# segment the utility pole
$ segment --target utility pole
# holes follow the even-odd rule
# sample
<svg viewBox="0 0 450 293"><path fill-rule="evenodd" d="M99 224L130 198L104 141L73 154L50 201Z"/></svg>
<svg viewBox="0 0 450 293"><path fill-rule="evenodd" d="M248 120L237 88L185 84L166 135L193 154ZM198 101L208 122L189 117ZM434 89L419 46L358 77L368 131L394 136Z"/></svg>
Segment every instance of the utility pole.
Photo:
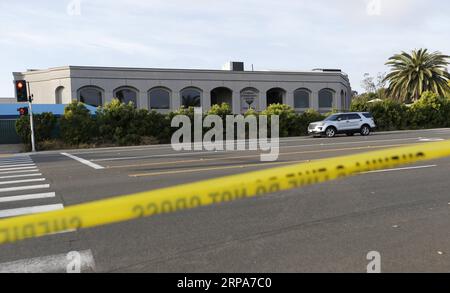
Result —
<svg viewBox="0 0 450 293"><path fill-rule="evenodd" d="M34 131L33 113L32 106L33 99L34 95L32 93L31 95L31 90L29 82L27 82L30 94L28 98L29 112L30 122L31 136L32 152L36 152L35 140Z"/></svg>

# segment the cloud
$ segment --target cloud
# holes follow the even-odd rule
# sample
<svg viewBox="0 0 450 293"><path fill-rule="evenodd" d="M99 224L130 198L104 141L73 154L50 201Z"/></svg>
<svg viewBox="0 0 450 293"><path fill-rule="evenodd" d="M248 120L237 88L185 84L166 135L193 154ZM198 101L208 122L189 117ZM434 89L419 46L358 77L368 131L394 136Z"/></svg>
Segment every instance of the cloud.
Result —
<svg viewBox="0 0 450 293"><path fill-rule="evenodd" d="M384 63L389 56L400 51L421 47L450 52L450 42L448 38L450 7L445 0L380 0L380 14L369 16L366 7L372 0L344 0L340 1L324 0L285 0L281 1L255 0L81 0L80 16L67 14L67 6L72 0L44 0L39 1L25 0L19 2L0 3L0 42L2 46L0 78L10 78L10 72L31 67L72 64L115 65L150 67L220 68L221 64L230 59L247 61L255 64L255 68L297 70L310 69L316 67L339 67L348 72L353 84L357 89L365 71L374 73L387 70ZM23 13L20 19L11 12L19 10ZM10 89L0 88L0 95L4 95Z"/></svg>

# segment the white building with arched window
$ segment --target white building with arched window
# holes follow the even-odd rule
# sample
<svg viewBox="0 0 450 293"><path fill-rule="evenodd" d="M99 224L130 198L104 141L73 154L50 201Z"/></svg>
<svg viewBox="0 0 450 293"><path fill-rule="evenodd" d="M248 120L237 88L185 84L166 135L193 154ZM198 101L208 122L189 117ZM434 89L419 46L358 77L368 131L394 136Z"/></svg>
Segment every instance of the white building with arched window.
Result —
<svg viewBox="0 0 450 293"><path fill-rule="evenodd" d="M340 70L322 69L295 72L279 71L245 71L242 63L236 62L227 70L162 69L70 66L13 73L14 80L27 80L30 84L30 90L34 97L34 102L40 104L68 104L74 99L93 106L102 106L116 98L126 103L133 103L137 108L153 110L165 113L176 110L183 106L202 107L205 112L215 104L228 103L236 114L245 112L250 108L259 111L266 109L268 105L280 103L290 105L299 112L314 109L324 113L335 109L343 111L348 110L351 100L352 91L348 76Z"/></svg>

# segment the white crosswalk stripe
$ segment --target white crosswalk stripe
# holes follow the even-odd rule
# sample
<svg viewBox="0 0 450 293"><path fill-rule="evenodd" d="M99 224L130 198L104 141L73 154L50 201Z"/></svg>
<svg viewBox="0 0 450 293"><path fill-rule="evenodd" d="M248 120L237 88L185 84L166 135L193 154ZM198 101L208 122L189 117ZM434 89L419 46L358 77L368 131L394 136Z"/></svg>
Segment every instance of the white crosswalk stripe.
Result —
<svg viewBox="0 0 450 293"><path fill-rule="evenodd" d="M42 176L42 173L34 173L32 174L26 174L14 175L4 176L0 176L0 179L7 179L18 178L31 177Z"/></svg>
<svg viewBox="0 0 450 293"><path fill-rule="evenodd" d="M0 172L0 175L5 175L21 173L28 173L37 172L39 171L36 167L35 169L19 170L14 170L10 171Z"/></svg>
<svg viewBox="0 0 450 293"><path fill-rule="evenodd" d="M21 183L25 183L36 182L44 181L47 179L43 178L38 178L36 179L30 179L22 180L6 181L0 181L0 185L8 185Z"/></svg>
<svg viewBox="0 0 450 293"><path fill-rule="evenodd" d="M32 194L24 195L20 195L5 197L0 197L0 203L11 202L28 200L37 199L50 198L54 198L56 194L54 192L51 192L47 193Z"/></svg>
<svg viewBox="0 0 450 293"><path fill-rule="evenodd" d="M43 189L50 188L50 185L48 184L42 184L38 185L20 186L4 188L0 188L0 193L18 191L30 190L39 189Z"/></svg>
<svg viewBox="0 0 450 293"><path fill-rule="evenodd" d="M8 168L1 168L0 171L5 172L11 171L20 170L35 169L37 167L33 166L26 166L28 167L24 167Z"/></svg>
<svg viewBox="0 0 450 293"><path fill-rule="evenodd" d="M50 205L36 206L20 208L15 209L3 210L0 211L0 218L12 217L17 216L46 212L63 209L65 207L61 204L53 204L55 205Z"/></svg>
<svg viewBox="0 0 450 293"><path fill-rule="evenodd" d="M29 160L25 160L27 161L10 161L0 162L0 166L6 165L19 164L33 163L33 161Z"/></svg>
<svg viewBox="0 0 450 293"><path fill-rule="evenodd" d="M73 272L73 266L69 266L71 261L75 256L80 261L76 272L89 273L96 272L96 266L93 254L91 250L84 250L82 251L73 251L63 254L58 254L19 260L11 262L0 263L0 273L66 273Z"/></svg>
<svg viewBox="0 0 450 293"><path fill-rule="evenodd" d="M4 159L0 159L0 219L27 215L64 209L64 206L57 197L55 192L51 190L51 186L41 172L38 167L30 157L16 157ZM70 254L65 254L59 255L60 251L57 254L49 256L37 256L33 258L4 263L0 263L0 273L5 272L19 273L20 272L58 272L65 273L70 260L66 259ZM88 251L80 251L83 262L82 272L91 272L95 271L95 263L90 250ZM63 237L58 235L62 235L75 232L77 231L72 229L48 235L48 237ZM70 246L67 251L74 250Z"/></svg>
<svg viewBox="0 0 450 293"><path fill-rule="evenodd" d="M1 163L14 162L31 161L33 160L29 158L19 158L21 159L15 158L9 158L7 159L0 159L0 165Z"/></svg>
<svg viewBox="0 0 450 293"><path fill-rule="evenodd" d="M21 167L34 166L36 165L33 163L28 163L22 164L24 163L17 164L17 163L14 165L10 165L0 164L0 167L5 168Z"/></svg>
<svg viewBox="0 0 450 293"><path fill-rule="evenodd" d="M20 157L13 157L0 159L0 218L12 217L17 216L37 213L60 209L64 208L63 204L56 202L56 193L49 190L52 187L46 181L39 169L30 156L22 156Z"/></svg>

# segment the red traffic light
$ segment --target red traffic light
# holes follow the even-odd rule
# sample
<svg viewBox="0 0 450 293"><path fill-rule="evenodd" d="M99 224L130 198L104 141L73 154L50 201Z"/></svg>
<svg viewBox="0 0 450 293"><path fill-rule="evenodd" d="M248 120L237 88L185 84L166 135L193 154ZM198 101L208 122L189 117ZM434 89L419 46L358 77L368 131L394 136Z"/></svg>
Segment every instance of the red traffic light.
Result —
<svg viewBox="0 0 450 293"><path fill-rule="evenodd" d="M23 116L28 116L29 113L28 108L29 107L23 107L16 110L18 111L20 116L22 117Z"/></svg>
<svg viewBox="0 0 450 293"><path fill-rule="evenodd" d="M17 100L17 102L21 103L22 102L28 102L28 96L27 85L25 80L17 80L19 81L15 81L15 88Z"/></svg>

